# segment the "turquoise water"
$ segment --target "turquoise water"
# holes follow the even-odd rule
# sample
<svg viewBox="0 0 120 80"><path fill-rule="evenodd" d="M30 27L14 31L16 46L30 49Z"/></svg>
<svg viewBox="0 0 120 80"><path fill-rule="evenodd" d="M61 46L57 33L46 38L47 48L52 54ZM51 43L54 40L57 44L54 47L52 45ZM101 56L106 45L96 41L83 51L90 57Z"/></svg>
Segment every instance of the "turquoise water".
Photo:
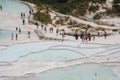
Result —
<svg viewBox="0 0 120 80"><path fill-rule="evenodd" d="M82 58L88 56L94 55L96 56L97 54L94 53L99 52L100 52L99 56L101 54L106 55L105 53L109 54L110 53L105 51L107 51L107 48L105 48L89 49L76 47L74 46L78 44L76 44L71 42L55 42L49 41L51 42L47 41L49 42L35 42L31 43L19 44L13 45L9 47L8 48L1 51L0 52L1 56L0 54L0 61L16 61L14 60L23 61L42 61L40 60L49 61L57 61L66 60L75 59ZM120 49L116 50L118 51L117 53L115 49L115 52L112 54L107 56L112 56L116 55L115 56L119 55L120 50L119 52L118 50ZM66 46L65 45L69 47L63 47ZM58 45L57 46L57 47L54 46ZM63 44L64 46L62 46ZM112 51L114 51L113 49ZM55 47L52 47L53 46ZM110 52L111 54L111 51Z"/></svg>
<svg viewBox="0 0 120 80"><path fill-rule="evenodd" d="M15 30L0 30L0 40L4 40L7 39L11 40L11 34L13 33L15 37L15 34L18 34L19 32ZM23 32L21 33L26 33L24 32Z"/></svg>
<svg viewBox="0 0 120 80"><path fill-rule="evenodd" d="M83 57L83 56L73 51L65 50L46 50L48 51L39 52L30 54L26 56L19 59L19 61L56 61L69 60L76 59L82 57Z"/></svg>
<svg viewBox="0 0 120 80"><path fill-rule="evenodd" d="M101 47L96 49L97 48L92 48L91 46L89 47L88 45L84 44L85 45L81 44L81 45L85 47L78 47L64 46L56 46L51 48L54 49L66 49L76 51L86 56L94 55L95 54L106 50L106 49ZM94 45L96 46L95 43Z"/></svg>
<svg viewBox="0 0 120 80"><path fill-rule="evenodd" d="M0 3L3 7L3 11L6 11L10 13L15 13L28 12L29 10L28 6L25 5L17 1L20 1L18 0L0 0Z"/></svg>
<svg viewBox="0 0 120 80"><path fill-rule="evenodd" d="M73 51L63 50L55 50L53 51L51 50L43 52L41 51L47 50L51 47L57 45L64 45L62 44L67 45L75 46L77 43L72 44L74 43L64 42L65 43L61 42L57 42L53 41L55 42L51 41L50 42L44 41L46 42L34 42L22 44L19 44L13 45L4 50L0 51L0 61L13 61L18 59L19 57L27 55L28 56L29 56L29 57L26 58L28 58L28 61L30 56L31 57L31 53L33 53L34 51L33 57L34 55L33 59L34 61L36 57L35 57L36 55L39 59L39 55L41 58L42 56L47 60L48 57L49 61L53 56L55 61L55 59L57 60L59 60L55 58L60 57L62 58L60 59L66 59L67 56L69 60L71 57L72 59L75 58L81 57L81 55ZM38 52L46 53L44 54L42 54ZM53 52L54 53L52 53L49 52ZM47 53L51 53L50 54L49 54ZM54 56L52 55L55 54ZM39 53L36 53L37 52ZM60 54L57 54L58 53ZM47 56L48 55L50 56Z"/></svg>
<svg viewBox="0 0 120 80"><path fill-rule="evenodd" d="M76 59L84 56L73 51L65 50L49 50L41 52L37 52L36 51L40 51L45 50L52 46L58 45L58 43L54 44L56 43L38 44L40 43L30 43L28 44L22 44L14 45L4 50L0 51L0 60L3 61L12 61L16 60L25 61L35 61L46 60L51 61L49 60L56 61L67 60ZM115 78L116 77L112 70L112 68L107 66L102 66L94 64L81 64L83 65L78 65L65 68L62 68L50 70L46 72L42 73L32 77L27 78L15 79L18 80L62 80L60 79L65 80L111 80ZM12 21L12 18L16 21L16 19L19 17L12 17L12 14L13 15L17 15L19 16L21 12L24 12L28 14L29 10L29 8L25 5L21 3L16 0L0 0L0 3L3 7L3 13L6 12L8 12L4 14L11 16L7 19L6 20L7 16L3 17L0 18L0 21L7 22ZM0 40L8 39L9 37L11 40L11 33L13 33L15 34L19 32L12 30L0 30ZM86 54L88 54L88 50L84 50L82 48L80 52L82 52ZM93 45L90 47L100 47L99 45L97 46ZM79 47L87 47L83 45L82 45ZM30 53L32 52L36 52L36 53L32 54ZM10 23L6 26L10 26L11 25ZM94 52L99 50L95 49ZM1 22L1 24L4 24L3 27L5 24ZM100 51L104 50L105 49L101 49ZM28 56L25 56L26 54ZM24 56L25 57L23 57L20 56ZM15 22L10 22L13 23ZM74 45L73 43L72 45ZM92 53L91 51L90 53ZM2 12L1 13L2 15ZM4 18L6 19L3 19ZM59 44L60 46L60 43ZM68 46L68 43L67 44ZM69 44L70 46L70 43Z"/></svg>
<svg viewBox="0 0 120 80"><path fill-rule="evenodd" d="M112 70L112 68L107 66L103 66L95 64L81 64L83 65L78 65L69 67L56 69L47 71L48 72L44 72L38 75L31 77L27 78L15 79L16 80L113 80L117 77L116 76Z"/></svg>
<svg viewBox="0 0 120 80"><path fill-rule="evenodd" d="M21 14L21 13L25 13L26 17L24 18L26 18L26 22L27 22L27 18L29 13L29 7L26 5L20 2L20 0L0 0L0 5L2 5L3 9L4 10L0 11L0 28L3 29L8 29L6 28L21 26L22 25Z"/></svg>

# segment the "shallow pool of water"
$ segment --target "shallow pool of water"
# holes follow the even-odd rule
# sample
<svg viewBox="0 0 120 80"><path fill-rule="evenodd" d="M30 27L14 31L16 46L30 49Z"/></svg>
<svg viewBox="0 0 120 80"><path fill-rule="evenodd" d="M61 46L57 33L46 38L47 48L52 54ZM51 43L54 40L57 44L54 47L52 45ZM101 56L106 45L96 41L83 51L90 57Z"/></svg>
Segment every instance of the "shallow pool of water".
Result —
<svg viewBox="0 0 120 80"><path fill-rule="evenodd" d="M30 54L19 59L19 61L56 61L69 60L76 59L84 56L82 55L80 55L80 54L73 51L67 50L46 50L48 51L39 52Z"/></svg>
<svg viewBox="0 0 120 80"><path fill-rule="evenodd" d="M19 32L15 30L0 30L0 40L4 40L7 39L11 40L11 34L13 33L15 37L15 34L18 34ZM24 32L22 31L22 33L26 33Z"/></svg>
<svg viewBox="0 0 120 80"><path fill-rule="evenodd" d="M46 41L44 42L34 42L22 44L19 44L13 45L4 50L0 51L0 61L12 61L16 60L21 56L29 55L30 54L34 52L35 53L36 52L40 52L46 50L47 50L51 47L57 45L64 45L75 46L78 44L76 43L73 44L72 42L57 42L53 41L55 42L49 41L48 42ZM73 53L75 53L76 56L76 53L72 51L65 51L68 53L68 52L69 52L71 56L72 56L75 54L71 55ZM62 53L60 55L66 54L67 53L65 53L62 51L61 50ZM56 50L54 53L57 51L57 53L61 53ZM58 56L57 54L55 57ZM69 54L66 55L68 56ZM53 55L52 53L51 55ZM79 55L78 53L77 55ZM64 56L67 57L65 55ZM50 55L49 57L51 57Z"/></svg>
<svg viewBox="0 0 120 80"><path fill-rule="evenodd" d="M1 51L0 52L1 56L0 54L0 61L16 61L14 60L23 61L36 61L47 60L58 61L65 60L76 59L85 57L93 55L92 56L96 55L94 56L101 55L105 55L110 53L113 51L114 53L111 54L120 55L118 54L120 53L115 51L119 51L119 47L117 50L111 49L112 51L109 51L109 47L108 49L106 48L98 48L94 49L82 48L76 47L80 44L69 42L51 42L53 41L49 42L45 41L46 42L35 42L31 43L19 44L13 45L9 47L8 48ZM95 54L98 52L100 54ZM115 55L110 55L113 56Z"/></svg>
<svg viewBox="0 0 120 80"><path fill-rule="evenodd" d="M107 66L103 66L95 64L81 64L83 65L78 65L69 67L56 69L47 71L48 72L44 72L38 75L32 77L26 78L14 79L17 80L62 80L60 79L65 80L113 80L117 77L116 76L112 70L112 68Z"/></svg>
<svg viewBox="0 0 120 80"><path fill-rule="evenodd" d="M17 2L20 0L0 0L0 6L1 4L3 8L3 12L4 11L11 13L18 13L25 12L26 13L27 11L27 14L29 10L28 6L25 5L20 2Z"/></svg>
<svg viewBox="0 0 120 80"><path fill-rule="evenodd" d="M83 47L71 47L71 46L55 46L55 47L52 47L52 49L68 49L69 50L77 51L79 53L86 56L90 56L95 54L107 50L104 47L102 48L101 46L100 48L92 48L92 47L90 47L89 45L84 44L84 46L87 46L83 48ZM94 45L96 46L95 44ZM83 44L82 44L83 45Z"/></svg>

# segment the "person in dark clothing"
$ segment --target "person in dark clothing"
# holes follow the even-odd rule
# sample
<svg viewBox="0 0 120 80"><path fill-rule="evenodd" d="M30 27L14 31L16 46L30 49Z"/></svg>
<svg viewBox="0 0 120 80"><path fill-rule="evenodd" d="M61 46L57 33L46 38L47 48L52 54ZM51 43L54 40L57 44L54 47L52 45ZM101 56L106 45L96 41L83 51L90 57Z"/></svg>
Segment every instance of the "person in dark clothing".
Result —
<svg viewBox="0 0 120 80"><path fill-rule="evenodd" d="M80 35L81 40L82 39L84 35L83 31Z"/></svg>
<svg viewBox="0 0 120 80"><path fill-rule="evenodd" d="M23 13L21 13L21 19L23 19Z"/></svg>
<svg viewBox="0 0 120 80"><path fill-rule="evenodd" d="M25 20L25 13L23 13L23 17Z"/></svg>
<svg viewBox="0 0 120 80"><path fill-rule="evenodd" d="M21 28L19 26L19 34L21 34Z"/></svg>
<svg viewBox="0 0 120 80"><path fill-rule="evenodd" d="M91 35L92 34L88 33L88 40L91 41Z"/></svg>
<svg viewBox="0 0 120 80"><path fill-rule="evenodd" d="M39 25L37 21L35 24L37 28L37 30Z"/></svg>
<svg viewBox="0 0 120 80"><path fill-rule="evenodd" d="M30 9L29 12L30 16L32 13L32 11Z"/></svg>
<svg viewBox="0 0 120 80"><path fill-rule="evenodd" d="M104 31L104 36L105 40L107 37L107 33L108 32Z"/></svg>
<svg viewBox="0 0 120 80"><path fill-rule="evenodd" d="M74 35L76 40L78 40L78 34L76 32L75 35Z"/></svg>
<svg viewBox="0 0 120 80"><path fill-rule="evenodd" d="M16 32L18 29L18 27L16 27Z"/></svg>
<svg viewBox="0 0 120 80"><path fill-rule="evenodd" d="M43 25L41 25L41 29L43 30Z"/></svg>
<svg viewBox="0 0 120 80"><path fill-rule="evenodd" d="M18 40L18 34L16 34L16 40Z"/></svg>
<svg viewBox="0 0 120 80"><path fill-rule="evenodd" d="M23 18L23 25L25 25L25 20Z"/></svg>

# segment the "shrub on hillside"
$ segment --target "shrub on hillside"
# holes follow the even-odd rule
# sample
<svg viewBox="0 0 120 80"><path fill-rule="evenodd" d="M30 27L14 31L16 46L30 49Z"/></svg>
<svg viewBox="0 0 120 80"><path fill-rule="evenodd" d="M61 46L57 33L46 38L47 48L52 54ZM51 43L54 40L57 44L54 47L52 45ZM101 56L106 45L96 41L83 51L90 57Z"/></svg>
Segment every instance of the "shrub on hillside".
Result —
<svg viewBox="0 0 120 80"><path fill-rule="evenodd" d="M92 18L96 20L101 18L101 15L99 14L97 14Z"/></svg>
<svg viewBox="0 0 120 80"><path fill-rule="evenodd" d="M47 13L43 13L39 11L34 14L34 16L35 14L34 19L42 22L43 23L47 24L52 22L52 21L49 14Z"/></svg>

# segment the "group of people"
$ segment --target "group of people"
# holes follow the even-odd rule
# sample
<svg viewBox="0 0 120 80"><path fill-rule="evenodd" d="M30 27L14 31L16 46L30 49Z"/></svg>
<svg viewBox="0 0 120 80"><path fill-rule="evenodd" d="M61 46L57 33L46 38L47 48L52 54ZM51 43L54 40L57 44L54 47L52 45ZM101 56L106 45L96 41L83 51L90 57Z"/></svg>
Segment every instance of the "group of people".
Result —
<svg viewBox="0 0 120 80"><path fill-rule="evenodd" d="M82 38L82 42L92 41L91 40L91 39L95 40L95 36L99 36L97 37L102 36L106 39L108 34L106 34L108 33L104 30L102 34L101 35L99 31L98 34L94 35L96 34L91 34L90 32L86 33L88 32L82 32L79 34L75 33L75 35L74 35L76 40L78 40L79 35L81 40Z"/></svg>
<svg viewBox="0 0 120 80"><path fill-rule="evenodd" d="M79 34L76 32L75 32L73 36L75 37L75 40L78 40L80 36L80 39L82 39L82 42L92 41L91 40L92 37L94 41L95 39L95 35L91 35L90 31L89 33L85 32L83 32ZM54 30L56 30L56 34L58 37L59 31L58 27L57 29L55 29L52 27L48 29L47 29L48 28L45 26L41 25L41 29L44 30L45 34L46 33L48 32L46 31L49 30L50 33L53 33ZM63 41L66 34L67 35L65 32L65 30L60 30L60 34L62 38ZM21 14L21 18L23 21L23 25L25 25L25 13L22 12ZM35 12L31 9L30 11L29 9L29 12L30 16ZM33 24L35 24L37 29L38 29L39 25L37 21ZM31 32L29 30L27 34L28 36L29 39L30 37ZM15 29L19 31L19 35L21 33L21 29L20 28L16 29L18 28ZM106 39L107 35L106 31L104 31L104 32L104 36ZM16 33L16 41L18 39L18 35ZM11 35L13 36L13 34ZM13 37L11 38L13 39Z"/></svg>
<svg viewBox="0 0 120 80"><path fill-rule="evenodd" d="M21 34L21 28L19 27L20 28L16 27L16 31L20 32L18 33Z"/></svg>
<svg viewBox="0 0 120 80"><path fill-rule="evenodd" d="M25 17L26 17L25 13L22 12L21 15L21 17L23 25L25 25ZM30 10L29 11L30 17L34 12L34 10L32 9ZM38 24L37 26L38 23L35 23L35 24L37 27L38 29Z"/></svg>
<svg viewBox="0 0 120 80"><path fill-rule="evenodd" d="M21 33L21 28L19 27L20 28L16 27L15 30L19 32L20 35ZM14 40L14 35L15 34L11 33L11 40ZM18 40L18 34L16 32L15 36L15 40Z"/></svg>
<svg viewBox="0 0 120 80"><path fill-rule="evenodd" d="M75 36L74 34L76 41L77 39L78 41L79 35L81 40L82 38L82 42L84 42L91 41L91 37L93 37L93 35L91 35L90 31L89 33L85 32L83 32L80 34L75 33ZM95 39L94 37L93 39Z"/></svg>
<svg viewBox="0 0 120 80"><path fill-rule="evenodd" d="M14 40L14 35L15 34L11 33L11 40ZM15 36L15 40L18 40L18 34L16 32Z"/></svg>
<svg viewBox="0 0 120 80"><path fill-rule="evenodd" d="M60 34L60 36L61 34L63 39L66 35L71 36L75 38L75 40L78 40L79 38L83 40L81 41L84 42L91 41L92 36L94 41L95 39L95 35L92 35L89 31L88 33L86 32L81 32L80 34L76 32L74 34L72 33L66 33L64 29Z"/></svg>
<svg viewBox="0 0 120 80"><path fill-rule="evenodd" d="M82 42L86 42L84 41L88 42L86 41L91 41L92 36L95 41L95 35L91 35L90 33L86 33L82 32L81 34L75 33L74 35L70 35L76 38L74 39L77 40L78 40L79 36L81 40L82 38ZM60 32L60 34L63 42L66 35L67 35L64 29L61 30L57 29L59 28L55 29L52 27L53 28L49 28L49 32L52 33L53 33L53 30L56 30L56 33L57 37ZM41 25L41 29L45 31L46 34L47 30L45 26L43 28L43 25Z"/></svg>
<svg viewBox="0 0 120 80"><path fill-rule="evenodd" d="M18 35L21 34L21 28L20 27L16 27L15 30L19 32L14 34L12 32L11 35L11 40L15 40L13 39L18 40ZM31 32L29 30L27 33L27 38L30 38L31 36ZM14 36L15 36L15 37L14 38Z"/></svg>
<svg viewBox="0 0 120 80"><path fill-rule="evenodd" d="M32 9L31 10L30 8L29 13L31 16L34 12L34 10Z"/></svg>
<svg viewBox="0 0 120 80"><path fill-rule="evenodd" d="M26 17L25 13L22 12L21 15L21 17L23 25L25 25L25 17Z"/></svg>

